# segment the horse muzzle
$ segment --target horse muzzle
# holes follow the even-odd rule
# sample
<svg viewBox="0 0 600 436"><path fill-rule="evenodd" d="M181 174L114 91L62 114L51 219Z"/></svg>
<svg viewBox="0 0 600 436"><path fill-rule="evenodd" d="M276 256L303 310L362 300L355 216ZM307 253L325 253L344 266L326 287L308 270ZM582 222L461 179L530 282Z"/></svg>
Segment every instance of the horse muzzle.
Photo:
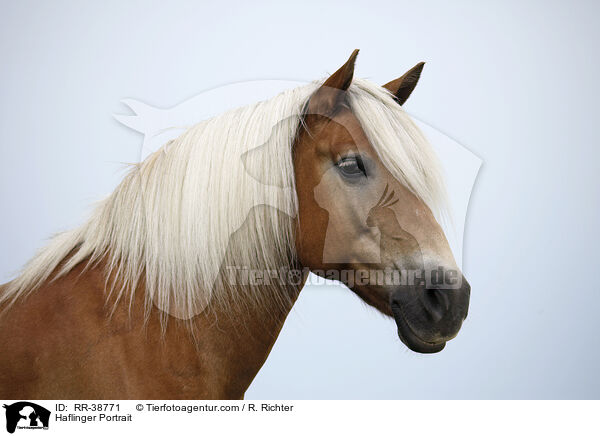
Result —
<svg viewBox="0 0 600 436"><path fill-rule="evenodd" d="M459 287L453 289L429 288L423 285L413 286L402 286L396 289L390 296L391 309L398 328L398 334L402 342L411 350L421 353L435 353L441 351L449 340L457 335L467 315L470 297L470 286L463 276Z"/></svg>

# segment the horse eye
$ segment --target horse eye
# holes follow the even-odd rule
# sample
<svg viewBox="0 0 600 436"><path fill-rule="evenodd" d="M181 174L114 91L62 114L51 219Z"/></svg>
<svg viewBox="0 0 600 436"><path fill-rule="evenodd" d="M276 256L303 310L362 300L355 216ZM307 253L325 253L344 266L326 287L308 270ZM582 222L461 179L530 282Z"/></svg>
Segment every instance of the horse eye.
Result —
<svg viewBox="0 0 600 436"><path fill-rule="evenodd" d="M353 178L364 176L366 177L366 172L364 164L360 156L348 156L350 157L345 157L339 160L336 164L337 167L344 177Z"/></svg>

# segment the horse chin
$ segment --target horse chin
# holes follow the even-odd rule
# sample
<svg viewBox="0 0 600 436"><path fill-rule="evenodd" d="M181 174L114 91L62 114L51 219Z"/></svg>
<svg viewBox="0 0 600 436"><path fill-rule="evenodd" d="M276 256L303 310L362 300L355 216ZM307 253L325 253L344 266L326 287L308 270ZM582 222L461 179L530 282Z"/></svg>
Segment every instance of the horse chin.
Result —
<svg viewBox="0 0 600 436"><path fill-rule="evenodd" d="M395 305L392 305L392 310L397 327L400 340L412 351L425 354L437 353L444 349L446 342L444 341L437 343L428 342L420 338L413 330L408 323L403 314L401 308Z"/></svg>

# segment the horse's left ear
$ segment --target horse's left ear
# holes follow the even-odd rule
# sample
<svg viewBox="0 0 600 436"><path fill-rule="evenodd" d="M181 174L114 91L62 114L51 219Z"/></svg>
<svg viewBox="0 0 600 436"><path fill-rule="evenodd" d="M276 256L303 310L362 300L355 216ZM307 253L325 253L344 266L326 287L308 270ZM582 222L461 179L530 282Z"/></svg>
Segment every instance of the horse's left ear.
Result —
<svg viewBox="0 0 600 436"><path fill-rule="evenodd" d="M349 87L352 81L353 77L355 62L359 50L355 49L345 64L329 77L311 97L308 104L307 113L311 114L330 115L334 113L344 99L345 92Z"/></svg>
<svg viewBox="0 0 600 436"><path fill-rule="evenodd" d="M382 86L387 89L393 94L400 105L403 105L409 97L416 86L421 74L425 62L420 62L399 78L389 82Z"/></svg>

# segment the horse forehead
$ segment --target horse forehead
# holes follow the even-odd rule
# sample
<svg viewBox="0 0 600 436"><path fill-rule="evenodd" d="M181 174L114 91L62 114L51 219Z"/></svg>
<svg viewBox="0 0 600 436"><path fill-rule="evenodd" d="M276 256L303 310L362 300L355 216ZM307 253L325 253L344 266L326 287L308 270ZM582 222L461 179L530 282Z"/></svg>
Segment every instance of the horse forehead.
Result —
<svg viewBox="0 0 600 436"><path fill-rule="evenodd" d="M323 146L329 149L330 152L336 152L340 153L350 146L354 146L366 150L371 150L372 148L358 120L352 112L348 110L344 110L332 117L320 133L319 143Z"/></svg>

